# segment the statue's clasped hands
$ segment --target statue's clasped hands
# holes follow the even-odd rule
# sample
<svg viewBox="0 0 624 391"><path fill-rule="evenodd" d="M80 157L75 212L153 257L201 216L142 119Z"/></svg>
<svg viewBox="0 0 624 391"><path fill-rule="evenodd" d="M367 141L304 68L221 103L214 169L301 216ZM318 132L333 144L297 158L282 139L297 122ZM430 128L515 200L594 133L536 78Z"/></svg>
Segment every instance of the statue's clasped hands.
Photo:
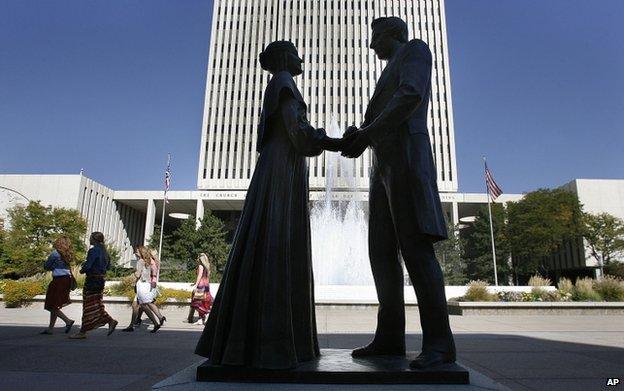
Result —
<svg viewBox="0 0 624 391"><path fill-rule="evenodd" d="M343 135L343 146L341 155L350 158L355 158L359 157L370 144L370 139L366 131L367 130L359 129L355 126L349 126Z"/></svg>

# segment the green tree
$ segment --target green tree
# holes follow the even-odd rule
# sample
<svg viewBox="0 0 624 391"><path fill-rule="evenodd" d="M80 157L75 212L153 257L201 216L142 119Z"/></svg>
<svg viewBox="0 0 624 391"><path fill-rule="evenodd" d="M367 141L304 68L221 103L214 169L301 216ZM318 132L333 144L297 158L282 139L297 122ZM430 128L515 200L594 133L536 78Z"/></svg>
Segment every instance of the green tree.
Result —
<svg viewBox="0 0 624 391"><path fill-rule="evenodd" d="M75 209L46 207L37 201L32 201L26 206L16 206L9 210L10 228L4 233L3 258L0 265L0 272L4 277L18 278L32 275L42 271L42 263L51 251L54 240L61 236L68 236L73 242L77 260L85 257L85 245L84 240L86 233L86 222Z"/></svg>
<svg viewBox="0 0 624 391"><path fill-rule="evenodd" d="M585 243L592 256L597 260L599 265L604 266L608 265L624 253L624 220L606 213L595 214L583 213L583 236L585 239Z"/></svg>
<svg viewBox="0 0 624 391"><path fill-rule="evenodd" d="M577 238L582 232L582 217L581 206L576 195L570 192L560 189L541 189L527 194L522 200L508 203L508 235L514 260L514 266L519 274L529 274L538 273L543 259L553 254L563 242Z"/></svg>
<svg viewBox="0 0 624 391"><path fill-rule="evenodd" d="M0 276L3 274L1 269L3 265L7 258L5 241L6 235L6 231L5 231L3 226L0 226Z"/></svg>
<svg viewBox="0 0 624 391"><path fill-rule="evenodd" d="M108 241L105 245L106 248L110 258L111 265L116 266L118 266L120 262L121 258L121 252L118 246L111 241Z"/></svg>
<svg viewBox="0 0 624 391"><path fill-rule="evenodd" d="M447 229L449 236L447 240L436 242L434 246L436 256L439 262L444 275L445 284L450 285L464 285L468 280L465 273L465 264L462 260L461 257L463 242L459 234L459 228L447 223Z"/></svg>
<svg viewBox="0 0 624 391"><path fill-rule="evenodd" d="M477 212L475 220L471 227L467 228L463 233L463 257L466 263L466 273L469 280L478 280L487 281L491 284L495 283L494 272L489 215L487 206L481 206ZM498 279L499 283L508 280L512 271L508 261L510 256L510 247L506 232L506 210L502 204L493 203L491 206L492 210L492 218L496 251L496 262Z"/></svg>
<svg viewBox="0 0 624 391"><path fill-rule="evenodd" d="M197 229L195 219L184 220L181 225L169 234L164 234L162 252L163 272L167 268L171 268L186 271L191 271L195 269L196 265L195 261L200 253L206 253L212 261L211 281L216 282L220 281L227 259L229 247L225 240L226 232L223 222L207 210ZM149 246L156 249L159 245L160 228L157 227L150 240Z"/></svg>
<svg viewBox="0 0 624 391"><path fill-rule="evenodd" d="M604 266L604 272L606 275L610 275L624 280L624 262L619 262L613 261L608 264Z"/></svg>

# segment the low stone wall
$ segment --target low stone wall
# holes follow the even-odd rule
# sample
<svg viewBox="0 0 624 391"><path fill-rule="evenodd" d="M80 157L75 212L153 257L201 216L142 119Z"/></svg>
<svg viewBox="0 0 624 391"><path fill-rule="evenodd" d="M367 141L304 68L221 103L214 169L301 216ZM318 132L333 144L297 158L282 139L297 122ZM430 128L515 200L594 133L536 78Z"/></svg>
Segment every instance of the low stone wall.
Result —
<svg viewBox="0 0 624 391"><path fill-rule="evenodd" d="M323 285L325 286L315 286L315 301L317 305L378 305L377 294L374 286ZM496 293L501 291L518 292L530 292L533 287L527 286L489 286L488 291L492 293ZM189 292L189 297L193 287L192 283L180 282L168 282L164 281L159 283L161 287L181 290L185 290ZM447 300L463 296L467 290L467 286L445 286ZM404 296L405 304L409 306L416 306L417 302L414 290L412 286L404 286ZM211 283L210 290L214 298L219 288L219 283ZM118 283L118 281L106 281L106 286L109 287ZM546 290L556 290L551 286L542 288ZM104 300L110 300L107 296Z"/></svg>
<svg viewBox="0 0 624 391"><path fill-rule="evenodd" d="M317 304L332 305L377 305L378 303L375 287L371 285L365 286L331 285L322 285L320 286L315 286L315 301ZM492 286L487 289L492 293L497 293L502 291L517 292L530 292L533 287L527 286ZM466 292L467 286L446 286L445 289L447 299L463 296ZM169 282L158 282L161 287L191 291L193 286L189 283ZM404 297L406 305L416 305L417 302L414 290L412 286L404 286ZM214 297L219 289L219 283L212 283L210 287L211 292ZM549 286L547 287L541 287L545 290L555 290L555 287ZM115 281L107 281L105 285L109 286L118 282Z"/></svg>
<svg viewBox="0 0 624 391"><path fill-rule="evenodd" d="M104 296L102 301L106 304L125 304L130 305L131 301L127 297L115 296ZM172 299L168 299L166 305L173 305L184 306L190 304L190 296L188 301L176 301ZM78 295L70 294L70 300L74 303L83 303L82 295ZM38 295L29 301L34 302L45 302L45 295ZM4 301L3 295L0 293L0 302Z"/></svg>
<svg viewBox="0 0 624 391"><path fill-rule="evenodd" d="M448 301L449 315L469 316L474 315L546 315L624 315L624 302L466 302ZM378 302L327 302L316 300L316 307L331 308L348 308L353 309L378 306ZM130 301L127 297L105 296L103 302L107 304L130 305ZM190 299L185 301L176 301L170 298L165 305L176 306L186 306L190 304ZM70 297L73 303L82 303L82 296L72 294ZM45 295L36 295L31 302L45 302ZM413 302L405 305L412 307L417 307L417 303ZM0 303L4 296L0 294Z"/></svg>
<svg viewBox="0 0 624 391"><path fill-rule="evenodd" d="M465 302L449 301L448 306L450 315L559 315L624 315L624 302Z"/></svg>

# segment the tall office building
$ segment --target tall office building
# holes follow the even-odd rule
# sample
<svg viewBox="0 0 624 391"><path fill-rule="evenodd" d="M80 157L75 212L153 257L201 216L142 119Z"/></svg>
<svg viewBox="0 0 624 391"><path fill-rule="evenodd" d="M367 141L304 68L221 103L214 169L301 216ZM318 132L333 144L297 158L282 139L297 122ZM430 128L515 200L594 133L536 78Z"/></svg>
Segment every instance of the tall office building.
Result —
<svg viewBox="0 0 624 391"><path fill-rule="evenodd" d="M198 220L209 210L225 221L228 230L234 231L256 161L256 129L261 107L262 95L270 76L260 68L256 57L266 44L277 39L289 39L297 46L304 61L304 74L295 79L308 105L310 122L317 127L328 127L333 113L342 129L351 124L360 124L376 82L384 66L369 48L370 24L376 17L396 15L408 22L410 38L420 38L429 44L433 55L432 90L428 123L437 170L442 205L449 223L469 226L478 212L489 201L485 193L457 193L457 177L444 6L443 0L214 0L213 17L198 176L198 190L169 191L164 227L171 229L180 224L179 217L193 217ZM135 245L148 243L161 219L164 203L162 190L142 191L113 190L81 175L0 175L0 225L8 226L9 209L36 199L46 205L76 209L86 219L89 231L102 230L110 244L118 248L124 262L130 262ZM584 180L572 182L562 187L577 194L588 212L595 213L605 212L624 218L624 180ZM582 245L569 243L543 265L548 270L583 275L598 266ZM366 152L355 164L354 171L358 191L333 192L337 199L366 198L370 152ZM310 198L319 199L325 189L325 158L310 158ZM496 199L502 203L520 200L524 195L507 193ZM337 188L345 184L332 177Z"/></svg>
<svg viewBox="0 0 624 391"><path fill-rule="evenodd" d="M457 192L457 176L444 5L444 0L215 0L214 4L198 177L198 190L247 190L256 161L256 129L260 114L263 91L271 76L260 68L257 57L267 44L275 40L289 40L294 43L304 61L304 73L295 79L308 106L308 117L313 126L328 128L333 114L342 130L349 125L362 123L367 104L384 65L368 47L371 36L370 25L373 19L383 16L398 16L407 22L410 38L420 38L429 44L433 55L432 90L428 120L431 142L438 173L439 191ZM325 183L325 159L322 155L309 160L311 190L323 190ZM354 164L355 185L360 191L368 188L369 150Z"/></svg>

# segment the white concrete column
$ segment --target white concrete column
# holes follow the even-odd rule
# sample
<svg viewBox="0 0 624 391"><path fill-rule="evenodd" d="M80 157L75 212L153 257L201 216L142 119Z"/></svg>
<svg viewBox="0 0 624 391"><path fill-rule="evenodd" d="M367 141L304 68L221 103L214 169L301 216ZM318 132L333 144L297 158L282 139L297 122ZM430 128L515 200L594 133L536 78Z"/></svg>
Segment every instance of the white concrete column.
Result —
<svg viewBox="0 0 624 391"><path fill-rule="evenodd" d="M203 200L201 199L197 199L196 210L195 219L196 217L196 228L197 230L200 226L200 219L202 219L204 215L204 207Z"/></svg>
<svg viewBox="0 0 624 391"><path fill-rule="evenodd" d="M455 226L460 223L459 222L458 202L457 201L453 201L451 205L452 207L452 222L453 226Z"/></svg>
<svg viewBox="0 0 624 391"><path fill-rule="evenodd" d="M156 207L154 199L147 199L147 208L145 226L144 241L144 245L147 245L151 238L154 232L155 221L156 215Z"/></svg>

